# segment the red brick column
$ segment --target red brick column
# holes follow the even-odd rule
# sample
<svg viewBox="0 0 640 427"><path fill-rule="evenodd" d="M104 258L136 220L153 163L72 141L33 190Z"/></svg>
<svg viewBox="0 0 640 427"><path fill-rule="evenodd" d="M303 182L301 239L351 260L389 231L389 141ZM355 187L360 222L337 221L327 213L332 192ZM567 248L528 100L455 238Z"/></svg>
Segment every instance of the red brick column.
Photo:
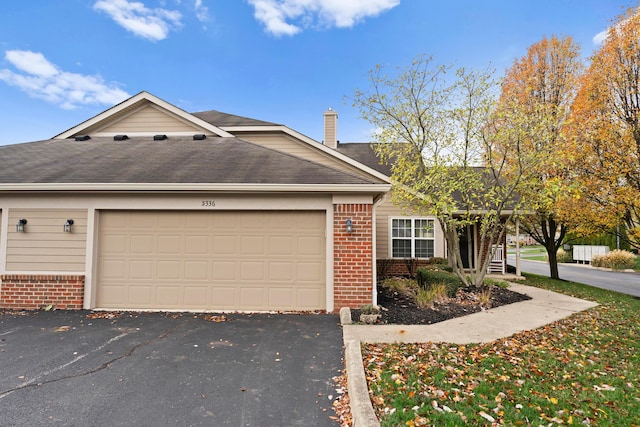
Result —
<svg viewBox="0 0 640 427"><path fill-rule="evenodd" d="M373 206L369 204L335 204L334 209L333 229L334 235L334 308L337 312L341 307L359 308L362 304L372 304L373 260ZM350 234L346 230L346 219L352 219L353 230Z"/></svg>
<svg viewBox="0 0 640 427"><path fill-rule="evenodd" d="M0 277L2 282L0 286L0 307L14 309L39 309L51 305L57 309L82 309L84 293L84 275L4 275Z"/></svg>

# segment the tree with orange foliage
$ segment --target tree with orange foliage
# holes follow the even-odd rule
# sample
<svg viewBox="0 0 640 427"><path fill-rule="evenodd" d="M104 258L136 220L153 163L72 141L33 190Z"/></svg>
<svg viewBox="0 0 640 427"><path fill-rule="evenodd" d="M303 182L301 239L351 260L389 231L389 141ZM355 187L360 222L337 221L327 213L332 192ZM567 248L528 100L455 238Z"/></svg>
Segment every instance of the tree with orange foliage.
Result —
<svg viewBox="0 0 640 427"><path fill-rule="evenodd" d="M593 57L590 66L582 79L579 91L573 107L572 143L573 165L580 178L582 202L593 207L583 213L582 223L585 230L609 230L617 224L625 224L627 232L626 236L631 246L640 249L640 10L631 9L621 16L608 31L606 39Z"/></svg>
<svg viewBox="0 0 640 427"><path fill-rule="evenodd" d="M522 150L532 153L542 153L541 161L529 165L528 182L521 194L527 201L530 211L520 218L524 230L545 247L548 255L551 278L558 278L557 253L569 227L570 216L566 214L567 200L572 194L565 156L566 146L565 131L582 65L579 55L579 46L569 37L552 37L541 40L528 48L526 55L516 61L506 72L499 101L500 115L510 118L510 126L514 126L513 135ZM512 162L518 159L507 159Z"/></svg>

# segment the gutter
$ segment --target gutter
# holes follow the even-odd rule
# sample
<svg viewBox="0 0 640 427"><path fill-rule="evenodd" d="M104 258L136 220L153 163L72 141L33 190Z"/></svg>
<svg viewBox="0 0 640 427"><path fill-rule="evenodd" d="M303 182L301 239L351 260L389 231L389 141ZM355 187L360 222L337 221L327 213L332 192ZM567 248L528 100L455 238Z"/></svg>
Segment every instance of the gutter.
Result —
<svg viewBox="0 0 640 427"><path fill-rule="evenodd" d="M50 192L77 191L107 192L112 191L135 192L164 192L181 191L204 192L274 192L297 193L304 192L317 193L321 192L340 193L365 193L376 194L385 193L390 190L391 184L349 184L345 185L335 184L258 184L250 183L246 184L194 183L16 183L14 184L0 184L0 192L12 192L45 191Z"/></svg>

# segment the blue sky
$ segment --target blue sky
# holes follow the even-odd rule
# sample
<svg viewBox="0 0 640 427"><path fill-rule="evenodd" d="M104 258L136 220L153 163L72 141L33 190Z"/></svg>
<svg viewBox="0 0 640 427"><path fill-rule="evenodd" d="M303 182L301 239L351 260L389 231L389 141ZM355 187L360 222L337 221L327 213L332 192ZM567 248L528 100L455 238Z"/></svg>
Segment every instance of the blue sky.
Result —
<svg viewBox="0 0 640 427"><path fill-rule="evenodd" d="M437 63L479 68L492 64L500 75L517 58L525 55L527 47L547 35L570 35L581 45L585 59L597 48L598 34L606 30L612 20L629 7L639 5L637 0L253 0L31 0L3 2L0 14L0 145L47 139L144 90L190 112L212 109L284 124L317 140L322 140L322 114L329 106L339 112L338 135L340 142L367 142L372 128L345 99L357 88L367 88L367 71L379 63L391 67L407 65L418 54L432 55Z"/></svg>

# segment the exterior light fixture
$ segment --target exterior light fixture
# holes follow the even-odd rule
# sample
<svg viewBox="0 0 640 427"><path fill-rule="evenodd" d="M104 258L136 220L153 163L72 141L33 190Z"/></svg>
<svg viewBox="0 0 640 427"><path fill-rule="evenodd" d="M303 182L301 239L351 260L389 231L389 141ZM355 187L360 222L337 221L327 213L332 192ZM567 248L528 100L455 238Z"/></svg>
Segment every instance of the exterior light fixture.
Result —
<svg viewBox="0 0 640 427"><path fill-rule="evenodd" d="M25 232L25 225L27 224L27 220L23 218L21 219L19 219L16 225L16 231L19 232Z"/></svg>
<svg viewBox="0 0 640 427"><path fill-rule="evenodd" d="M67 219L63 226L63 231L67 233L71 232L71 228L74 224L74 220L72 219Z"/></svg>
<svg viewBox="0 0 640 427"><path fill-rule="evenodd" d="M352 219L347 219L346 222L346 232L348 233L352 233L353 231L353 226Z"/></svg>

